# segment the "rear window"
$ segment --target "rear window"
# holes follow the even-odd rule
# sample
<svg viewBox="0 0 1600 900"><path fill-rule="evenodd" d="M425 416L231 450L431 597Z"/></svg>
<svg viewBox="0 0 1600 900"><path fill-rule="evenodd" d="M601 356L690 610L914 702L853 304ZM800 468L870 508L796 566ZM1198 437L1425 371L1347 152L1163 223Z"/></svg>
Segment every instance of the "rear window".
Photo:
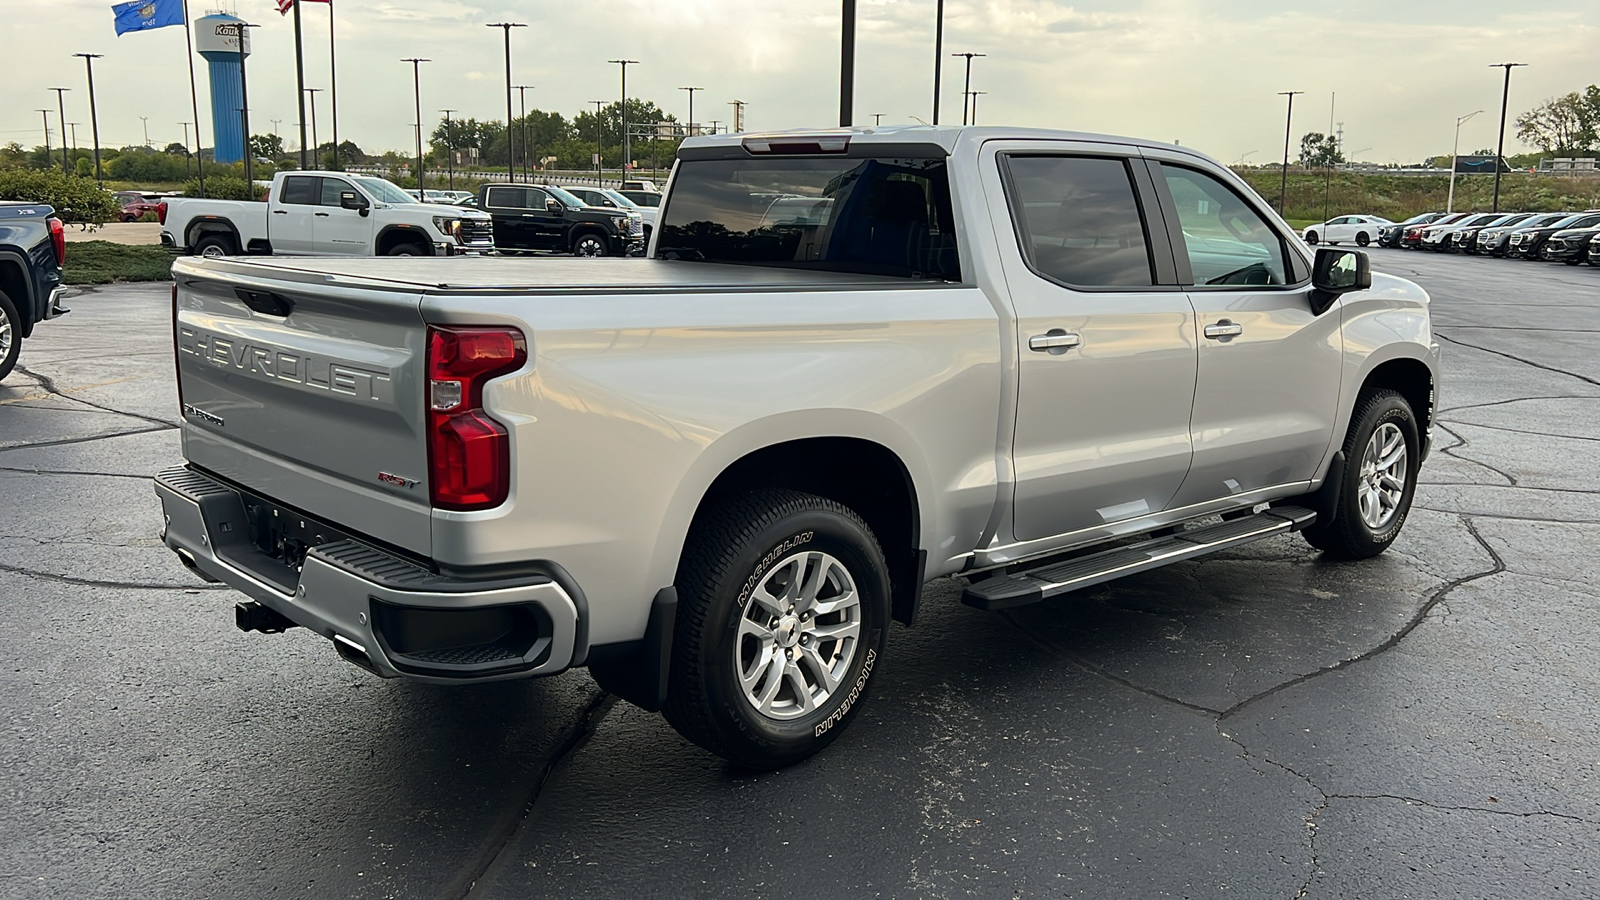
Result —
<svg viewBox="0 0 1600 900"><path fill-rule="evenodd" d="M656 256L663 258L788 267L915 278L960 279L945 159L891 158L790 158L680 161L658 237Z"/></svg>

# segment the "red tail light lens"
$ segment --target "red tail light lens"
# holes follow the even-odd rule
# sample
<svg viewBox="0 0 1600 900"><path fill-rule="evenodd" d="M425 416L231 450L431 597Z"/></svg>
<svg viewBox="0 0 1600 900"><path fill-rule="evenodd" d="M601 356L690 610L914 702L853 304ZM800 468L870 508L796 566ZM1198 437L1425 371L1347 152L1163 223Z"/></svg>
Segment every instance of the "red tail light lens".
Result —
<svg viewBox="0 0 1600 900"><path fill-rule="evenodd" d="M59 219L53 217L48 219L49 232L58 265L64 266L66 253L64 227Z"/></svg>
<svg viewBox="0 0 1600 900"><path fill-rule="evenodd" d="M487 415L482 408L483 386L488 380L521 367L527 359L526 340L518 329L493 327L431 327L428 332L428 376L427 405L431 503L436 508L456 510L486 509L502 504L508 495L510 478L509 434L503 425Z"/></svg>
<svg viewBox="0 0 1600 900"><path fill-rule="evenodd" d="M168 213L168 204L165 200L158 203L157 208L158 223L164 226Z"/></svg>

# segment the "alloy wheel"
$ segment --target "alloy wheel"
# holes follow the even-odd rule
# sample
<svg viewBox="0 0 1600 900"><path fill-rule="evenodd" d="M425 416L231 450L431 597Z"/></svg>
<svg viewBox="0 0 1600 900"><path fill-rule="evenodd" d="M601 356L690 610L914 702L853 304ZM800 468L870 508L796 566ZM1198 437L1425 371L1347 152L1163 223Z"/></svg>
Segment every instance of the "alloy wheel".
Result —
<svg viewBox="0 0 1600 900"><path fill-rule="evenodd" d="M1378 531L1387 526L1394 517L1403 499L1407 475L1407 449L1404 435L1394 423L1386 422L1376 429L1367 443L1361 463L1358 501L1362 519L1369 529Z"/></svg>
<svg viewBox="0 0 1600 900"><path fill-rule="evenodd" d="M796 719L817 709L838 691L854 660L861 638L862 613L860 597L854 578L841 561L826 552L800 552L789 556L770 570L751 590L740 616L733 648L735 670L745 699L761 715L778 720Z"/></svg>

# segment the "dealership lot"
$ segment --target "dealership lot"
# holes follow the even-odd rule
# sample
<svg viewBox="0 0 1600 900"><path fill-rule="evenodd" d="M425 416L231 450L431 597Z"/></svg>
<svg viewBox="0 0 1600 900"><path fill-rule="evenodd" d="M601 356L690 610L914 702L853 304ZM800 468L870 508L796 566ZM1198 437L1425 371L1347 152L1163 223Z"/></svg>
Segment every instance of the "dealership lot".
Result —
<svg viewBox="0 0 1600 900"><path fill-rule="evenodd" d="M1389 554L1367 563L1324 563L1297 537L1276 539L1002 615L962 607L955 580L929 585L919 626L891 633L888 664L853 729L823 755L775 775L745 775L687 743L656 717L606 697L581 671L548 680L453 689L378 680L339 660L325 641L300 629L280 636L243 635L231 626L232 593L195 581L161 545L151 475L179 459L166 286L109 287L70 299L75 312L31 338L19 372L0 387L0 686L7 712L0 749L0 894L7 896L436 896L869 894L908 896L1592 896L1600 894L1600 589L1600 476L1592 463L1600 438L1600 271L1374 249L1374 268L1415 279L1431 292L1445 360L1441 423L1409 526Z"/></svg>

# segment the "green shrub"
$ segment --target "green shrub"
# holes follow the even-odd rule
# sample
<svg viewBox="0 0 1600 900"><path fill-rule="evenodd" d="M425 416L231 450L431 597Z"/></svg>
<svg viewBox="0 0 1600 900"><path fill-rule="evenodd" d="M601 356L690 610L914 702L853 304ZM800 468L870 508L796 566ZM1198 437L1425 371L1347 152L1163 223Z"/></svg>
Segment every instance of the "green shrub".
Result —
<svg viewBox="0 0 1600 900"><path fill-rule="evenodd" d="M266 200L267 189L257 185L253 191L249 190L243 178L208 174L204 193L201 192L198 178L188 180L184 185L184 195L190 197L205 197L213 199L244 200Z"/></svg>
<svg viewBox="0 0 1600 900"><path fill-rule="evenodd" d="M101 224L116 217L119 209L112 196L90 179L69 176L53 171L7 170L0 172L0 200L7 200L49 204L64 222L87 224Z"/></svg>
<svg viewBox="0 0 1600 900"><path fill-rule="evenodd" d="M68 247L67 258L63 271L63 280L68 284L102 284L118 282L159 281L170 279L170 268L174 257L160 246L126 245L96 240L71 243Z"/></svg>

